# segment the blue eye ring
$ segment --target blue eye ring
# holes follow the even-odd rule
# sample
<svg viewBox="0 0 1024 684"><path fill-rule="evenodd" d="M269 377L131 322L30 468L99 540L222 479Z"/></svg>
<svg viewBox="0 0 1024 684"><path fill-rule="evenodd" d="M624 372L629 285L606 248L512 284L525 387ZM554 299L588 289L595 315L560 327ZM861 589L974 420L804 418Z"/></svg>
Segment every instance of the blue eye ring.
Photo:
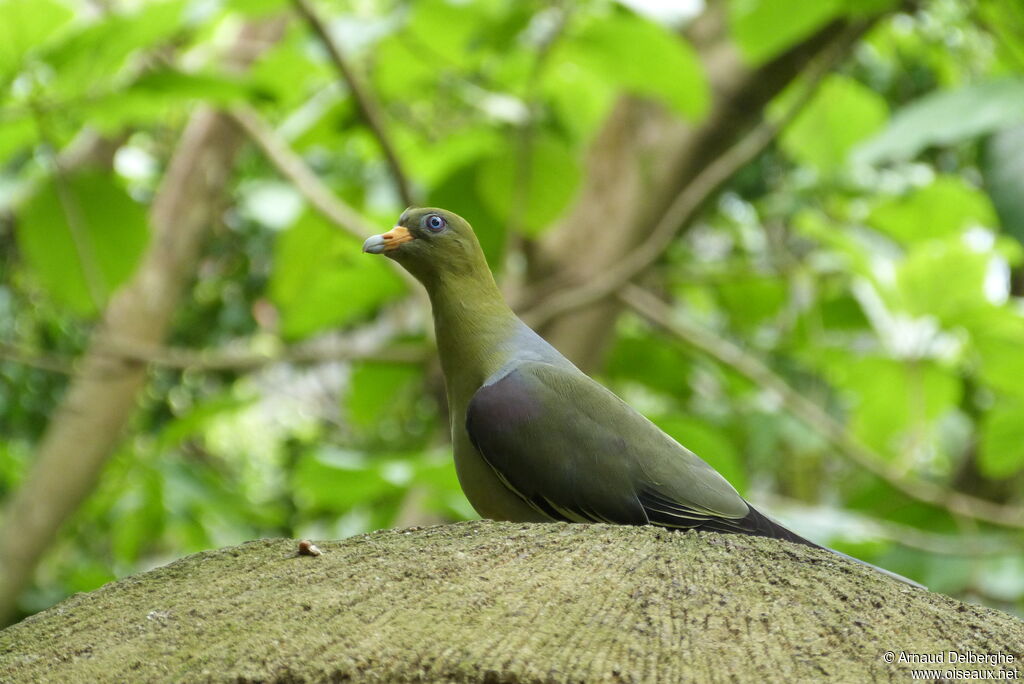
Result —
<svg viewBox="0 0 1024 684"><path fill-rule="evenodd" d="M445 228L447 224L444 218L436 214L431 214L426 217L424 221L425 227L433 232L439 232Z"/></svg>

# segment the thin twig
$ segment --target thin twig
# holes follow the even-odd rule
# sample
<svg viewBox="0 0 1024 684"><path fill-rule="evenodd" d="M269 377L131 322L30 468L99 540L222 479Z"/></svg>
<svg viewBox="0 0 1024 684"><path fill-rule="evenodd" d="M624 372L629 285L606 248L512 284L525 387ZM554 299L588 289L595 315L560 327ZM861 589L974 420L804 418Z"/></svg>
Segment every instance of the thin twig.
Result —
<svg viewBox="0 0 1024 684"><path fill-rule="evenodd" d="M728 341L707 330L673 320L669 307L652 294L634 284L626 284L618 295L620 300L643 316L687 343L741 374L760 387L773 391L793 415L826 438L838 452L859 466L879 477L909 497L946 510L956 516L963 516L1003 526L1024 529L1024 509L995 503L955 491L943 486L914 478L894 468L848 432L845 427L815 403L808 400L762 362Z"/></svg>
<svg viewBox="0 0 1024 684"><path fill-rule="evenodd" d="M323 183L319 177L257 111L247 107L238 107L227 113L255 143L274 166L321 215L337 227L361 240L378 231L376 227L355 209L344 202ZM414 293L422 292L420 284L404 268L387 258L386 263L408 284Z"/></svg>
<svg viewBox="0 0 1024 684"><path fill-rule="evenodd" d="M429 357L429 349L421 345L395 345L382 349L363 349L353 345L322 343L302 344L266 352L238 349L197 350L193 349L142 345L110 341L101 352L104 357L132 363L140 363L159 367L205 371L248 371L278 363L309 364L356 360L373 360L400 363L420 363ZM16 345L1 343L0 348L0 359L56 373L75 375L79 372L75 360L70 357L37 351Z"/></svg>
<svg viewBox="0 0 1024 684"><path fill-rule="evenodd" d="M325 24L307 0L293 0L293 4L298 12L308 24L323 45L335 67L351 92L357 108L362 118L373 134L381 148L402 201L409 206L416 204L408 178L403 169L389 137L386 133L380 109L368 90L363 86L353 69L330 34Z"/></svg>
<svg viewBox="0 0 1024 684"><path fill-rule="evenodd" d="M788 124L793 121L817 92L821 83L845 55L849 46L861 33L860 26L853 26L847 32L846 37L834 44L829 53L816 62L808 71L807 82L800 94L777 120L765 119L740 140L701 171L677 196L644 242L599 276L571 289L563 290L523 313L523 318L535 328L568 311L584 307L610 296L657 261L683 228L690 224L698 211L715 192L736 173L762 153ZM546 291L542 283L535 291Z"/></svg>
<svg viewBox="0 0 1024 684"><path fill-rule="evenodd" d="M106 351L111 355L124 359L163 367L207 371L225 370L236 371L251 370L277 363L310 364L352 360L376 360L400 363L419 363L428 358L429 351L421 345L410 344L393 346L382 349L365 349L355 345L322 342L297 345L267 352L224 349L210 351L168 347L147 347L113 342Z"/></svg>
<svg viewBox="0 0 1024 684"><path fill-rule="evenodd" d="M0 360L12 362L17 364L64 375L73 375L75 371L74 361L68 357L38 351L15 345L3 343L0 347Z"/></svg>
<svg viewBox="0 0 1024 684"><path fill-rule="evenodd" d="M274 166L318 212L338 227L361 240L376 232L375 226L364 218L358 211L340 199L326 186L306 163L257 111L248 107L236 107L229 112L231 117L257 145Z"/></svg>

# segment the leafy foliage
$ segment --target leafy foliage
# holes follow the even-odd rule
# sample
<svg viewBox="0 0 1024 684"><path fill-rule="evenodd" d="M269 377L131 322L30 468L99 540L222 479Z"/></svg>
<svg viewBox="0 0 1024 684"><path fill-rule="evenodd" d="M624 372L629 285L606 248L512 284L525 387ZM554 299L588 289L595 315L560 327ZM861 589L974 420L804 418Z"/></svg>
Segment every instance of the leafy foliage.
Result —
<svg viewBox="0 0 1024 684"><path fill-rule="evenodd" d="M383 263L362 258L359 241L341 234L321 218L307 213L278 238L275 251L275 268L269 284L269 295L282 313L281 334L288 338L303 337L330 327L340 326L364 316L404 290L396 275L388 270Z"/></svg>
<svg viewBox="0 0 1024 684"><path fill-rule="evenodd" d="M948 91L935 92L909 104L895 114L889 126L874 139L865 144L857 153L861 161L872 163L882 161L911 159L929 146L951 144L1003 129L1024 120L1024 81L1013 79L1001 79Z"/></svg>
<svg viewBox="0 0 1024 684"><path fill-rule="evenodd" d="M886 122L888 106L883 98L851 78L833 75L824 81L814 98L782 135L780 142L784 150L794 159L827 172L843 167L848 154L853 146L879 129Z"/></svg>
<svg viewBox="0 0 1024 684"><path fill-rule="evenodd" d="M25 260L51 296L77 313L94 314L105 302L107 296L132 273L147 239L145 211L107 176L87 172L68 179L66 188L60 186L65 182L52 179L23 206L18 229L18 243Z"/></svg>
<svg viewBox="0 0 1024 684"><path fill-rule="evenodd" d="M682 317L740 346L831 417L896 473L1006 506L1024 505L1024 332L1022 259L1024 236L1024 30L1024 17L1016 0L936 0L911 13L880 20L768 151L738 174L667 253L654 274ZM132 427L88 502L54 545L22 607L27 612L120 575L197 550L263 535L331 537L410 521L472 517L451 465L436 367L388 352L394 343L429 348L429 327L402 279L316 212L260 153L250 148L233 171L230 194L168 343L219 355L286 353L281 363L178 368L155 365ZM102 13L70 0L0 0L0 351L14 347L69 361L81 353L107 299L135 270L148 239L146 219L188 115L198 104L255 108L335 194L386 228L402 210L379 148L314 37L298 22L242 76L223 67L223 38L244 21L288 11L284 1L146 2ZM621 96L639 97L692 125L710 116L715 74L678 27L652 19L646 3L425 2L326 3L330 26L381 108L390 136L420 196L470 219L499 278L518 277L587 182L590 144ZM937 589L1022 611L1021 533L983 525L973 529L941 508L919 502L839 455L823 427L802 423L775 393L627 313L618 321L600 377L658 424L800 532L927 582ZM893 9L887 0L731 0L727 7L731 36L747 64L767 64L831 22ZM0 498L19 487L67 378L0 356ZM311 342L382 351L370 361L291 362L287 351ZM99 136L100 152L68 168L72 150ZM805 82L802 78L767 109L772 116L786 109ZM589 238L600 239L617 226L601 224Z"/></svg>

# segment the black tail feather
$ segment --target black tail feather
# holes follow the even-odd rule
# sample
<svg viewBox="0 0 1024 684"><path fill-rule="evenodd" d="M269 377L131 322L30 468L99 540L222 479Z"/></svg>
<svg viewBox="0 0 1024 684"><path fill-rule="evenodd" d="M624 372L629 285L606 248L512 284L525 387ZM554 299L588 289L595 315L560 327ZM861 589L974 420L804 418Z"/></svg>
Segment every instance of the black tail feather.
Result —
<svg viewBox="0 0 1024 684"><path fill-rule="evenodd" d="M699 521L690 529L711 530L721 532L751 535L779 539L824 550L867 567L899 581L918 588L927 589L924 585L892 572L843 553L815 543L793 532L759 512L748 503L749 513L743 519L730 520L722 518ZM647 510L651 524L675 528L680 527L678 518L661 514L657 511ZM665 517L664 523L660 518Z"/></svg>
<svg viewBox="0 0 1024 684"><path fill-rule="evenodd" d="M780 539L816 548L828 549L798 535L767 517L748 504L750 511L747 516L738 522L741 529L737 531L758 536Z"/></svg>

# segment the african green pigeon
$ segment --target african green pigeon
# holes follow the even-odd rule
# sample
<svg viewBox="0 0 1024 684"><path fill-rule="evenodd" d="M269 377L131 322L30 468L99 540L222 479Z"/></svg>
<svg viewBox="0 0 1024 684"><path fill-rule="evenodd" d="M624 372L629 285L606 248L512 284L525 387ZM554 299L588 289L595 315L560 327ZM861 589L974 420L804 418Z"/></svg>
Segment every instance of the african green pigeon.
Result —
<svg viewBox="0 0 1024 684"><path fill-rule="evenodd" d="M470 224L455 214L438 208L409 208L391 231L365 240L363 251L392 257L426 287L432 305L437 342L448 395L455 463L460 484L473 507L485 518L515 521L558 521L656 525L677 529L711 530L765 536L817 547L758 512L715 470L574 365L526 325L506 306Z"/></svg>

